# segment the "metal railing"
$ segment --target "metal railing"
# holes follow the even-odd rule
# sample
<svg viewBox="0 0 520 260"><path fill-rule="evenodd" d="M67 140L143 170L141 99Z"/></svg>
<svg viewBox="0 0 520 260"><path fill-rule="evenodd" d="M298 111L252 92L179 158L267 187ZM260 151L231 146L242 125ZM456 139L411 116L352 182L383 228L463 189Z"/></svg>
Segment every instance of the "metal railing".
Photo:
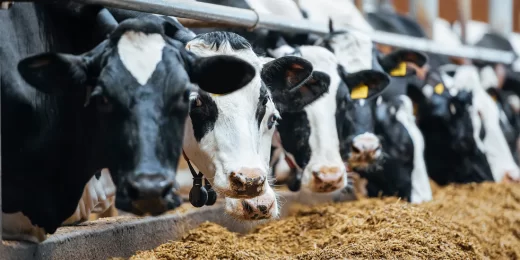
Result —
<svg viewBox="0 0 520 260"><path fill-rule="evenodd" d="M326 24L317 23L307 20L302 20L289 19L282 16L260 13L250 10L211 4L193 1L179 0L73 0L78 2L92 4L99 4L104 6L145 12L193 19L211 22L218 22L245 28L263 28L287 32L304 32L320 34L322 35L328 33L328 28ZM397 47L407 48L419 51L431 52L456 57L508 64L512 63L517 55L511 52L468 46L445 46L441 43L425 39L401 35L378 31L372 33L368 33L374 42Z"/></svg>

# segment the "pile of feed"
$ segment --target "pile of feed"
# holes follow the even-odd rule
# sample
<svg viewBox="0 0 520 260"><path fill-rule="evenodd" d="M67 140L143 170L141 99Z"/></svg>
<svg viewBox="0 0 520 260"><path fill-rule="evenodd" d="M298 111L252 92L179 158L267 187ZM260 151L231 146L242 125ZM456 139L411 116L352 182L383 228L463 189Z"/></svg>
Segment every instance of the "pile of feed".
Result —
<svg viewBox="0 0 520 260"><path fill-rule="evenodd" d="M411 205L393 198L379 199L362 199L358 201L325 205L307 208L301 207L292 216L260 226L246 236L232 233L222 227L212 223L204 223L198 228L189 232L179 241L170 242L148 251L141 251L130 258L135 260L142 259L275 259L283 258L312 259L350 258L359 259L401 258L411 259L520 259L520 185L508 183L486 184L455 185L437 189L434 195L434 201L418 205Z"/></svg>

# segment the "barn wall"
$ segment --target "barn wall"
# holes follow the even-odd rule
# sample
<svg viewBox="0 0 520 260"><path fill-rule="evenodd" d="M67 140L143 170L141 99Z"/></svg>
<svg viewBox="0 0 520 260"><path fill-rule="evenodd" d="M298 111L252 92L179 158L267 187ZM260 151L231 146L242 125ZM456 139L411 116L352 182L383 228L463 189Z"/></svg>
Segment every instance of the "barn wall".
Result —
<svg viewBox="0 0 520 260"><path fill-rule="evenodd" d="M457 20L457 15L456 0L439 0L439 16L451 22ZM475 20L488 22L488 1L500 1L498 0L472 0L472 19ZM516 32L520 32L520 0L513 0L513 30ZM395 7L398 12L406 14L408 11L408 4L409 0L394 0Z"/></svg>

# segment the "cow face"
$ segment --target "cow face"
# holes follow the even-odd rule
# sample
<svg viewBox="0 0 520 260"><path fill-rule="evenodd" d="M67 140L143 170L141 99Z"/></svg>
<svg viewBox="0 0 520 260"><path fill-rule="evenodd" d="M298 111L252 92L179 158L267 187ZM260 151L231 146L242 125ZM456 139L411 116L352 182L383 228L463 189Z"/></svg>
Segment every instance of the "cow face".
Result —
<svg viewBox="0 0 520 260"><path fill-rule="evenodd" d="M206 58L198 58L193 54L186 51L182 43L167 36L165 32L175 32L175 26L156 16L148 16L140 19L130 19L120 24L110 37L87 54L76 56L72 55L49 53L28 58L20 62L19 69L22 76L37 89L51 95L64 95L72 110L81 109L92 119L84 125L90 125L90 129L85 129L92 147L86 160L93 160L99 169L108 167L116 183L118 197L129 197L130 201L121 201L115 202L119 208L140 213L159 214L172 207L177 201L170 193L174 185L175 175L180 153L184 126L190 103L189 98L192 88L191 83L197 83L202 90L224 95L249 83L255 75L255 69L246 62L238 58L226 56L217 56Z"/></svg>
<svg viewBox="0 0 520 260"><path fill-rule="evenodd" d="M198 36L187 44L186 48L201 56L211 56L219 54L228 54L246 60L253 65L258 73L252 81L244 88L229 95L223 96L200 94L191 111L186 126L186 133L184 141L184 148L187 155L212 183L215 190L229 198L228 212L248 220L252 214L243 211L255 209L277 209L274 195L267 181L272 136L276 125L280 118L280 111L298 111L328 91L328 84L322 83L327 76L322 73L312 71L312 65L306 60L296 57L284 57L272 60L261 59L253 52L249 43L242 37L233 33L223 32L213 32ZM252 205L248 202L262 202L262 205ZM262 214L269 217L274 214ZM244 206L244 200L248 206Z"/></svg>
<svg viewBox="0 0 520 260"><path fill-rule="evenodd" d="M450 138L452 147L450 148L460 152L468 152L475 147L474 124L472 121L472 116L473 108L472 104L473 94L466 90L459 90L452 88L447 88L441 75L438 71L434 70L429 72L424 83L417 85L413 84L409 86L408 94L416 104L418 110L416 115L419 121L420 126L433 122L446 131ZM450 80L450 75L444 73L444 79ZM477 138L482 139L481 132Z"/></svg>
<svg viewBox="0 0 520 260"><path fill-rule="evenodd" d="M338 71L349 88L350 91L348 99L351 101L347 103L344 119L348 124L348 130L345 131L344 136L347 142L348 152L347 160L351 169L358 170L368 171L380 165L382 157L382 149L380 139L374 134L375 120L373 115L376 104L375 98L388 86L389 80L388 76L380 71L372 70L365 70L349 74L339 66Z"/></svg>

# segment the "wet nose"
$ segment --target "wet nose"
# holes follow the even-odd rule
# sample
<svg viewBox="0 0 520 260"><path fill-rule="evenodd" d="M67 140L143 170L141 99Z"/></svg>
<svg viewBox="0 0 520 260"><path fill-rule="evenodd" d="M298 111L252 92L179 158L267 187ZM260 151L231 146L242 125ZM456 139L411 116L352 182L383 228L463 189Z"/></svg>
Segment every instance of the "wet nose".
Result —
<svg viewBox="0 0 520 260"><path fill-rule="evenodd" d="M319 168L319 171L314 171L312 172L314 179L314 192L331 192L335 190L343 187L344 178L344 174L343 170L338 167L324 167Z"/></svg>
<svg viewBox="0 0 520 260"><path fill-rule="evenodd" d="M368 134L363 134L358 136L353 139L352 146L352 151L355 153L370 153L376 156L379 156L379 153L381 148L381 144L379 140L375 135L367 133Z"/></svg>
<svg viewBox="0 0 520 260"><path fill-rule="evenodd" d="M266 179L266 173L260 169L256 168L242 168L237 171L232 172L229 176L231 191L233 193L228 195L231 197L248 198L252 198L261 195L265 192L264 186Z"/></svg>
<svg viewBox="0 0 520 260"><path fill-rule="evenodd" d="M127 189L129 197L134 200L145 199L151 199L162 198L166 196L172 188L174 183L173 179L162 173L139 173L128 179L127 185Z"/></svg>

